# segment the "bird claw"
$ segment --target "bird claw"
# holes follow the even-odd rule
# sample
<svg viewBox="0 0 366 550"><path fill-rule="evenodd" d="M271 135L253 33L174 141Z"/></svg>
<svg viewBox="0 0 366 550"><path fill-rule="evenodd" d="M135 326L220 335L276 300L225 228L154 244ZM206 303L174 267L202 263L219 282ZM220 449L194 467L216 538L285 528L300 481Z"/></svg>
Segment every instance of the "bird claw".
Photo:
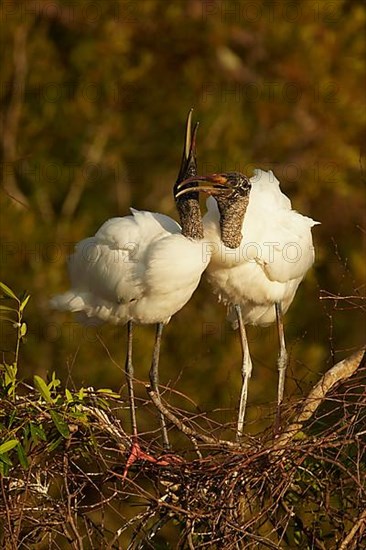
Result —
<svg viewBox="0 0 366 550"><path fill-rule="evenodd" d="M123 475L123 479L126 479L129 470L132 465L138 460L143 460L159 466L168 466L176 464L180 464L184 461L179 457L172 454L166 454L159 458L154 457L142 450L138 442L134 441L131 448L130 454L127 460Z"/></svg>
<svg viewBox="0 0 366 550"><path fill-rule="evenodd" d="M182 458L178 456L171 453L168 453L161 456L161 457L156 460L156 464L162 466L178 465L183 463L184 462Z"/></svg>
<svg viewBox="0 0 366 550"><path fill-rule="evenodd" d="M156 459L142 450L138 442L134 441L131 448L130 454L126 463L125 469L123 475L123 479L126 479L129 468L138 460L145 460L151 462L156 462Z"/></svg>

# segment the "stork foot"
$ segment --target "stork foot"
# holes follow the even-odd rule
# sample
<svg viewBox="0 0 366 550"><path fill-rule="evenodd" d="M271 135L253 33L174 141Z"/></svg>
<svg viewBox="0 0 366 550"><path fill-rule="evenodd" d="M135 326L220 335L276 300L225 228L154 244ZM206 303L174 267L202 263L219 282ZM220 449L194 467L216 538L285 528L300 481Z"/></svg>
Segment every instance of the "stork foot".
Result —
<svg viewBox="0 0 366 550"><path fill-rule="evenodd" d="M171 454L166 454L158 458L152 456L141 449L140 444L136 441L134 441L131 448L130 454L127 460L123 475L123 479L126 479L128 472L130 468L136 461L141 460L149 462L158 466L167 467L165 466L176 465L182 463L183 459L175 455Z"/></svg>

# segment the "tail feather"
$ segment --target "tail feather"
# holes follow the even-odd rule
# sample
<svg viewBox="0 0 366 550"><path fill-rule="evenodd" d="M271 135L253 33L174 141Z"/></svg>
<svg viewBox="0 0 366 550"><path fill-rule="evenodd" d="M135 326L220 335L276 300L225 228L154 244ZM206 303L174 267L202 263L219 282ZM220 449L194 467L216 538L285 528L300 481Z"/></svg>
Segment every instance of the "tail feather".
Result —
<svg viewBox="0 0 366 550"><path fill-rule="evenodd" d="M63 294L55 296L49 301L51 308L62 311L67 311L76 312L84 310L86 305L84 300L82 296L72 291L69 291Z"/></svg>
<svg viewBox="0 0 366 550"><path fill-rule="evenodd" d="M85 325L98 325L107 322L114 324L125 324L129 319L128 305L124 304L113 303L106 300L95 299L94 296L87 292L81 292L71 290L63 294L54 296L49 303L51 308L61 311L69 311L75 313L78 323Z"/></svg>

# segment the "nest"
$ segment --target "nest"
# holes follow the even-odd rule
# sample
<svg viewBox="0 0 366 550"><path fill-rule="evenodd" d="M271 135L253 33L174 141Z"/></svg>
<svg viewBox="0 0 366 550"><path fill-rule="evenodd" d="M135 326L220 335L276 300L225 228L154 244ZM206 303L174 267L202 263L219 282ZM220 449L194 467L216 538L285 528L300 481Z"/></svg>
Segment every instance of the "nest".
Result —
<svg viewBox="0 0 366 550"><path fill-rule="evenodd" d="M14 399L2 399L1 423L8 425L12 417L12 434L22 443L1 455L5 462L1 484L0 512L4 548L122 548L135 549L158 548L163 535L177 542L173 548L190 549L210 548L241 549L283 548L346 549L359 548L366 530L366 444L365 358L362 351L341 362L327 372L306 398L295 404L282 423L282 432L274 436L272 428L254 437L244 437L240 444L200 430L198 421L162 405L168 423L187 437L187 449L178 455L162 455L162 449L146 435L141 437L140 444L152 459L135 461L126 472L131 442L121 419L127 405L119 396L90 390L79 396L69 392L68 399L53 399L48 403L35 388L24 386ZM155 404L156 395L149 393Z"/></svg>

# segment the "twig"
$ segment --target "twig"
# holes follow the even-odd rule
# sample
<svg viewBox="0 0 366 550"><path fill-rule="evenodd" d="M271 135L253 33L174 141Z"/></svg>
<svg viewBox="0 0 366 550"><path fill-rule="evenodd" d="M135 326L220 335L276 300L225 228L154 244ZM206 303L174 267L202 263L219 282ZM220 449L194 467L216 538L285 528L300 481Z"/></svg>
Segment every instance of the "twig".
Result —
<svg viewBox="0 0 366 550"><path fill-rule="evenodd" d="M344 538L339 547L339 550L346 550L354 537L361 528L365 528L366 524L366 508L361 514L359 518L345 538Z"/></svg>
<svg viewBox="0 0 366 550"><path fill-rule="evenodd" d="M128 437L122 430L120 431L110 420L108 416L105 412L100 409L95 408L87 406L83 406L82 409L89 414L95 417L106 432L110 434L115 440L119 449L123 454L129 446Z"/></svg>
<svg viewBox="0 0 366 550"><path fill-rule="evenodd" d="M83 550L84 547L82 539L77 526L77 508L76 499L75 495L71 493L69 488L68 461L68 455L65 453L63 457L63 470L64 484L66 492L67 498L67 515L65 519L70 526L75 538L71 545L75 546L79 550ZM75 499L75 505L72 504L73 499ZM76 517L76 521L75 522L74 513Z"/></svg>
<svg viewBox="0 0 366 550"><path fill-rule="evenodd" d="M157 409L184 434L191 438L192 437L201 441L207 444L217 446L221 446L232 449L238 449L242 448L236 443L230 441L217 439L205 435L197 432L189 427L180 420L161 403L160 403L156 393L152 389L148 384L146 389L154 404Z"/></svg>
<svg viewBox="0 0 366 550"><path fill-rule="evenodd" d="M305 400L301 411L283 434L280 435L273 447L274 450L285 449L288 444L301 429L303 425L315 412L323 401L328 392L332 389L334 385L341 381L349 378L366 360L366 353L365 349L361 349L353 354L349 357L339 362L326 372L321 379L310 392Z"/></svg>
<svg viewBox="0 0 366 550"><path fill-rule="evenodd" d="M4 480L3 476L0 476L1 492L2 496L3 496L6 514L7 522L7 529L11 542L12 547L16 548L16 541L13 529L10 510L8 501L7 497L7 493L5 490L4 484ZM5 538L5 542L7 548L9 547ZM5 536L6 538L6 530L5 532Z"/></svg>
<svg viewBox="0 0 366 550"><path fill-rule="evenodd" d="M366 300L366 296L362 296L350 295L345 296L330 294L329 292L329 294L321 296L320 297L319 299L322 300L336 300L334 301L340 300L344 300L355 299ZM327 291L321 291L325 293Z"/></svg>
<svg viewBox="0 0 366 550"><path fill-rule="evenodd" d="M25 487L24 497L20 506L19 513L18 521L17 522L17 526L14 533L16 546L18 545L19 538L20 538L22 522L23 517L26 504L26 500L28 495L30 481L32 469L32 464L28 471L26 478Z"/></svg>

